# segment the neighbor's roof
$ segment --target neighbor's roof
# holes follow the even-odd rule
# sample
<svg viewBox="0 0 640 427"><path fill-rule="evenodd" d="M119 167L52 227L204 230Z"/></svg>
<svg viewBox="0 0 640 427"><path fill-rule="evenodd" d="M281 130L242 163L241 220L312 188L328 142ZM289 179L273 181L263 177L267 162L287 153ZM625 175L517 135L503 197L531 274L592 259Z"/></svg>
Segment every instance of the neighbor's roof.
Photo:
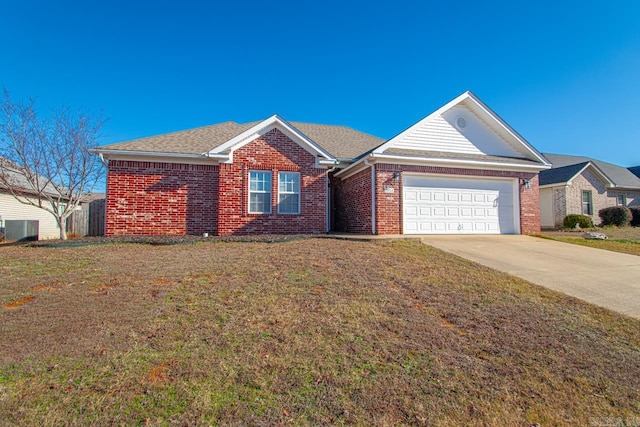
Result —
<svg viewBox="0 0 640 427"><path fill-rule="evenodd" d="M223 144L259 123L255 122L240 124L233 122L224 123L154 136L98 147L102 149L128 151L190 154L199 155L210 151ZM296 122L288 122L294 127L336 158L341 159L353 159L383 143L382 139L345 126L326 125Z"/></svg>
<svg viewBox="0 0 640 427"><path fill-rule="evenodd" d="M632 172L635 175L640 178L640 166L634 166L636 167L631 167L627 169Z"/></svg>
<svg viewBox="0 0 640 427"><path fill-rule="evenodd" d="M547 184L563 182L569 181L557 181L553 174L560 168L564 169L569 166L576 166L581 165L583 169L585 164L590 162L609 178L616 187L632 189L640 189L640 178L633 174L629 169L616 165L588 157L543 153L543 154L552 164L552 169L540 173L540 185L545 185L542 180L550 180ZM572 169L569 168L559 172L561 174L568 174ZM552 174L551 178L547 178L546 174ZM578 169L574 174L579 172Z"/></svg>
<svg viewBox="0 0 640 427"><path fill-rule="evenodd" d="M541 172L539 176L539 184L542 185L565 183L571 180L585 168L591 162L584 162L561 167L554 167L551 169Z"/></svg>
<svg viewBox="0 0 640 427"><path fill-rule="evenodd" d="M37 194L39 191L34 190L25 176L20 171L20 167L14 163L0 156L0 161L5 167L4 171L7 181L9 181L10 185L16 192L28 194ZM57 198L60 194L51 183L47 183L43 190L44 193ZM9 191L9 187L5 183L0 181L0 190Z"/></svg>

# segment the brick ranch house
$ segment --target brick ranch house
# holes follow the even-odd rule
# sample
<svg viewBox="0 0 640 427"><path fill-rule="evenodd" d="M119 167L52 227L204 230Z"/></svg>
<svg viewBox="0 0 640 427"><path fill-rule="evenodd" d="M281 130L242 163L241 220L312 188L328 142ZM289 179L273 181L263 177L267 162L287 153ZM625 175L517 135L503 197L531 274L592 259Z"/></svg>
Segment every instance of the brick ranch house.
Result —
<svg viewBox="0 0 640 427"><path fill-rule="evenodd" d="M99 147L96 151L108 164L106 222L106 235L143 234L200 234L221 235L271 233L324 233L331 231L371 234L499 234L538 233L540 229L538 174L551 166L546 159L472 93L466 92L388 141L346 127L289 122L276 115L263 121L244 124L230 122Z"/></svg>

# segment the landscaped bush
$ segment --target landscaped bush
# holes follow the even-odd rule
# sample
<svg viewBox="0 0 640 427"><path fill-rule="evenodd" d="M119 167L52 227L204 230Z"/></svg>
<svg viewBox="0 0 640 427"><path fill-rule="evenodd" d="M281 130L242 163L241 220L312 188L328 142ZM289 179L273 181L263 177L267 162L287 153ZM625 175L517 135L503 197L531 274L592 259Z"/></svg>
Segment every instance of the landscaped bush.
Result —
<svg viewBox="0 0 640 427"><path fill-rule="evenodd" d="M631 220L632 216L631 212L628 207L622 206L614 206L601 209L598 213L600 218L601 218L603 226L611 225L620 226L618 227L628 226Z"/></svg>
<svg viewBox="0 0 640 427"><path fill-rule="evenodd" d="M581 228L593 228L593 223L591 217L585 215L577 214L571 214L564 217L563 224L564 228L571 229L575 228L577 223Z"/></svg>
<svg viewBox="0 0 640 427"><path fill-rule="evenodd" d="M632 216L631 223L632 226L636 227L640 227L640 206L634 206L629 208L630 211Z"/></svg>

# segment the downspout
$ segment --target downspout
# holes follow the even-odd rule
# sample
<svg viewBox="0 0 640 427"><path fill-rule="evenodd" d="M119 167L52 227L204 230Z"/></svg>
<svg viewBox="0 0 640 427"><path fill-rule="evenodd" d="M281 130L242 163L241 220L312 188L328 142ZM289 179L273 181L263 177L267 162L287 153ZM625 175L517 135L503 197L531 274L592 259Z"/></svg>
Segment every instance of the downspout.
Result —
<svg viewBox="0 0 640 427"><path fill-rule="evenodd" d="M107 160L105 160L104 155L103 153L98 153L99 158L101 162L107 169L107 173L105 191L104 215L103 220L103 232L106 237L107 234L107 212L108 188L108 183L109 177L108 170L109 164Z"/></svg>
<svg viewBox="0 0 640 427"><path fill-rule="evenodd" d="M372 234L376 235L376 198L375 173L374 164L369 163L369 162L366 158L363 162L365 166L371 167L371 210L372 210L371 214L371 218L372 222L371 227Z"/></svg>
<svg viewBox="0 0 640 427"><path fill-rule="evenodd" d="M98 155L101 162L104 166L108 168L108 162L105 160L104 155L103 153L99 153Z"/></svg>
<svg viewBox="0 0 640 427"><path fill-rule="evenodd" d="M327 233L331 232L331 214L333 198L331 196L329 174L333 172L337 169L338 162L336 159L332 168L327 171L326 176L326 197L327 201L326 206L327 206L326 219L326 231Z"/></svg>

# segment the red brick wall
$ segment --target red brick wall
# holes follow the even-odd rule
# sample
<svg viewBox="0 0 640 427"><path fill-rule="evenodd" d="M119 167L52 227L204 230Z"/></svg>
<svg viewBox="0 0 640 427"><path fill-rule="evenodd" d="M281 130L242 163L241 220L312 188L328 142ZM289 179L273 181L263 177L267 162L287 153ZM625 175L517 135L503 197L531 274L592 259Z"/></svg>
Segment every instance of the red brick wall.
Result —
<svg viewBox="0 0 640 427"><path fill-rule="evenodd" d="M526 189L520 184L520 225L522 234L531 234L540 233L540 219L538 173L534 173L487 170L478 170L458 168L450 168L430 166L418 166L383 164L376 164L376 218L377 234L402 234L402 195L401 178L393 179L394 172L406 172L485 177L497 177L526 179L530 181L532 188ZM385 193L385 187L390 190Z"/></svg>
<svg viewBox="0 0 640 427"><path fill-rule="evenodd" d="M529 180L530 184L530 188L526 189L524 185L520 185L520 212L521 234L539 234L541 230L540 198L539 195L539 174L521 174L520 178Z"/></svg>
<svg viewBox="0 0 640 427"><path fill-rule="evenodd" d="M327 170L315 167L315 157L278 130L274 129L241 148L233 152L233 164L220 164L218 230L219 235L273 233L323 233L327 231L326 217L327 213ZM272 171L272 214L248 214L248 183L250 170ZM300 211L298 215L278 214L277 206L278 194L278 171L288 171L299 172L301 180Z"/></svg>
<svg viewBox="0 0 640 427"><path fill-rule="evenodd" d="M376 165L376 228L377 234L402 234L402 208L401 165ZM397 174L397 178L393 176Z"/></svg>
<svg viewBox="0 0 640 427"><path fill-rule="evenodd" d="M334 227L334 231L339 231L353 233L368 234L372 234L371 183L371 168L367 168L343 180L337 178L332 180L334 217L335 222Z"/></svg>
<svg viewBox="0 0 640 427"><path fill-rule="evenodd" d="M149 162L123 161L114 160L109 163L107 184L106 213L106 235L142 234L147 235L176 235L210 233L215 234L217 230L217 217L215 213L218 205L217 193L218 177L218 166L210 165L195 165Z"/></svg>

